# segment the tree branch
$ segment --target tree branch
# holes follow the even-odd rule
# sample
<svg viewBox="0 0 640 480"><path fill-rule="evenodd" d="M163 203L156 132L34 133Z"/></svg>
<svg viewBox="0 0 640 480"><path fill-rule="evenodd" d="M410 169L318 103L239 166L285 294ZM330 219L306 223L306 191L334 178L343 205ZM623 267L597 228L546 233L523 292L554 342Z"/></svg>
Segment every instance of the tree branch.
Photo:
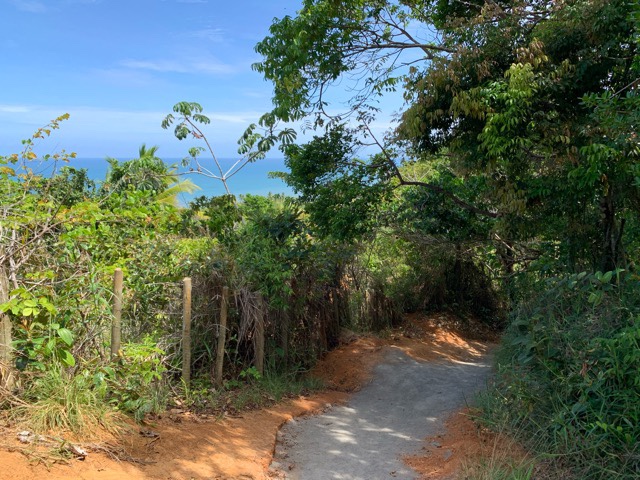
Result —
<svg viewBox="0 0 640 480"><path fill-rule="evenodd" d="M419 186L440 194L444 195L461 207L476 214L492 218L500 218L500 213L479 208L466 202L447 190L440 186L432 183L417 181L412 181L404 179L403 175L393 159L386 149L377 139L370 129L369 125L365 124L366 129L373 139L375 143L380 149L392 170L394 175L398 180L402 186Z"/></svg>

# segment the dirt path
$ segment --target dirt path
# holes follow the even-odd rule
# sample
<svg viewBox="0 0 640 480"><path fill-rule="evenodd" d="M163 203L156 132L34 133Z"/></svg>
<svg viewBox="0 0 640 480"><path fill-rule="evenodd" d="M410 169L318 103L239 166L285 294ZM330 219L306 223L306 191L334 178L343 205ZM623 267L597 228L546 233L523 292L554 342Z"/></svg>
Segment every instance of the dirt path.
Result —
<svg viewBox="0 0 640 480"><path fill-rule="evenodd" d="M464 362L453 360L431 361L416 361L398 348L388 347L382 363L375 367L372 381L356 394L344 405L333 408L320 415L287 422L280 433L272 470L279 469L282 477L294 480L362 480L391 478L400 479L415 479L420 475L403 462L402 456L414 455L420 451L425 437L437 434L443 427L444 420L471 400L474 394L484 386L491 370L488 355L478 361Z"/></svg>
<svg viewBox="0 0 640 480"><path fill-rule="evenodd" d="M91 450L85 461L72 461L67 465L52 465L34 464L34 456L18 450L22 446L17 442L15 426L0 424L0 480L80 479L85 480L112 480L124 478L135 480L263 479L273 456L278 428L290 419L325 410L329 404L336 412L336 406L343 405L354 391L356 398L368 390L357 391L379 372L373 368L379 364L382 370L395 368L380 363L389 353L410 370L415 368L417 377L423 376L417 365L428 365L422 360L434 360L444 365L449 362L475 363L484 356L489 347L486 342L466 340L452 331L438 326L443 319L437 316L428 318L415 316L402 331L394 332L387 338L346 338L344 345L327 355L319 364L313 373L326 381L331 389L320 394L288 400L271 408L247 412L236 418L217 418L184 414L180 415L165 415L148 426L160 435L153 439L142 437L135 432L121 439L116 449L119 459L115 459L97 450ZM412 434L418 441L430 433L426 430ZM445 378L453 375L454 370L444 370L439 374ZM411 387L402 383L394 386L395 391ZM408 380L411 385L421 383L420 378ZM396 436L398 446L406 442L402 437ZM433 469L433 465L422 466L418 461L419 468ZM442 460L451 463L456 457L455 451L453 457ZM427 382L436 391L434 379ZM402 381L404 374L395 376ZM437 416L421 412L423 416ZM414 418L411 412L406 418ZM398 471L406 467L400 464ZM372 476L367 478L387 478ZM375 417L371 422L376 425Z"/></svg>

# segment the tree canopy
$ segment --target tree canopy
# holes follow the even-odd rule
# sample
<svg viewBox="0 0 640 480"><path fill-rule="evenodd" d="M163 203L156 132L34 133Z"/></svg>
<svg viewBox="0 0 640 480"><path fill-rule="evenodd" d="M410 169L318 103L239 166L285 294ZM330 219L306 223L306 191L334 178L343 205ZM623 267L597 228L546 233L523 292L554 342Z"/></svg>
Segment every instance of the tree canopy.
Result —
<svg viewBox="0 0 640 480"><path fill-rule="evenodd" d="M638 103L638 6L626 0L575 0L562 2L538 0L460 2L357 0L348 1L306 0L297 15L274 21L269 36L255 47L264 59L253 67L274 83L274 109L270 114L284 120L308 118L331 139L334 128L349 128L354 146L372 140L371 124L377 112L376 100L388 90L401 89L407 104L395 130L384 139L372 137L381 149L380 161L369 162L369 169L390 173L388 181L430 189L435 201L452 200L455 205L497 221L495 227L509 242L537 237L563 241L566 265L575 268L576 262L607 270L624 263L625 216L637 209ZM413 181L404 177L402 166L410 161L437 163L443 175ZM337 114L328 91L350 78L355 88L345 111ZM303 191L314 184L308 176L296 178L292 168L291 184ZM340 162L335 160L333 172L343 179Z"/></svg>

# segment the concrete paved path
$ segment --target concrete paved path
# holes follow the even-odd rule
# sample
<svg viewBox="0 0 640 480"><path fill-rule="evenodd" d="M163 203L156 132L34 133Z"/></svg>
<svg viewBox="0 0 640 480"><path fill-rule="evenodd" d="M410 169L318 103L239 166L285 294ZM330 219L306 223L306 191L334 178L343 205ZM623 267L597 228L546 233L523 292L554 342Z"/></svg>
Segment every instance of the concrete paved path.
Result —
<svg viewBox="0 0 640 480"><path fill-rule="evenodd" d="M425 437L438 434L442 429L443 421L453 412L471 402L475 393L485 386L491 370L489 358L467 363L450 361L422 362L415 361L400 350L392 347L381 364L375 368L372 381L353 396L346 405L333 407L321 415L288 421L279 434L272 469L285 472L286 478L294 480L330 480L416 479L418 475L401 461L401 456L419 453Z"/></svg>

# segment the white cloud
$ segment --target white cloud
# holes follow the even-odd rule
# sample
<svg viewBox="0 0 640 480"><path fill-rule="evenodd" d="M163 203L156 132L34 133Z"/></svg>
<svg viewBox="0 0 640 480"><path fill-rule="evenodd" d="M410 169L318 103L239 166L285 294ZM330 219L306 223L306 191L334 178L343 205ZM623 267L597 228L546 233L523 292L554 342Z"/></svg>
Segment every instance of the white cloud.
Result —
<svg viewBox="0 0 640 480"><path fill-rule="evenodd" d="M119 68L114 68L110 69L95 69L89 72L90 76L97 77L101 80L114 85L123 86L128 88L135 87L140 88L158 84L158 79L148 72L144 71Z"/></svg>
<svg viewBox="0 0 640 480"><path fill-rule="evenodd" d="M262 99L269 98L269 95L264 92L265 91L251 90L245 90L241 93L244 97Z"/></svg>
<svg viewBox="0 0 640 480"><path fill-rule="evenodd" d="M174 61L166 60L158 60L154 61L148 60L125 60L119 63L124 67L134 69L149 70L159 72L173 72L184 73L188 71L187 66Z"/></svg>
<svg viewBox="0 0 640 480"><path fill-rule="evenodd" d="M160 60L140 60L130 59L120 62L121 66L132 69L141 70L148 70L156 72L171 73L200 73L217 75L218 74L229 74L234 73L238 70L235 66L219 62L214 59L206 58L205 59L171 60L162 59Z"/></svg>
<svg viewBox="0 0 640 480"><path fill-rule="evenodd" d="M226 32L224 29L212 27L197 30L189 33L188 36L190 37L208 41L217 42L222 40L226 34Z"/></svg>
<svg viewBox="0 0 640 480"><path fill-rule="evenodd" d="M0 113L27 113L32 110L31 109L30 107L23 105L0 105Z"/></svg>
<svg viewBox="0 0 640 480"><path fill-rule="evenodd" d="M213 61L201 60L203 61L197 61L192 63L192 66L199 72L211 74L227 74L236 72L237 68L228 64L224 64Z"/></svg>
<svg viewBox="0 0 640 480"><path fill-rule="evenodd" d="M264 112L251 111L252 112L228 113L212 113L206 115L214 122L219 121L225 123L233 123L237 124L239 123L248 126L249 123L254 122L262 116Z"/></svg>
<svg viewBox="0 0 640 480"><path fill-rule="evenodd" d="M10 3L14 5L19 10L31 13L43 13L47 11L47 6L43 3L39 1L35 0L10 0Z"/></svg>
<svg viewBox="0 0 640 480"><path fill-rule="evenodd" d="M11 153L21 150L20 139L29 137L36 129L45 125L52 119L68 112L70 116L51 137L38 143L37 149L38 153L51 153L64 148L70 151L76 151L80 157L101 157L105 156L124 157L135 154L141 143L160 146L161 154L166 157L183 157L190 147L199 143L194 138L180 143L173 135L173 129L163 130L160 125L164 117L171 112L171 106L167 106L166 111L146 110L113 109L89 106L17 105L0 105L0 124L8 126L0 131L0 155ZM256 122L263 112L248 111L204 111L212 123L202 127L217 154L223 157L234 156L237 149L236 141L250 123Z"/></svg>

